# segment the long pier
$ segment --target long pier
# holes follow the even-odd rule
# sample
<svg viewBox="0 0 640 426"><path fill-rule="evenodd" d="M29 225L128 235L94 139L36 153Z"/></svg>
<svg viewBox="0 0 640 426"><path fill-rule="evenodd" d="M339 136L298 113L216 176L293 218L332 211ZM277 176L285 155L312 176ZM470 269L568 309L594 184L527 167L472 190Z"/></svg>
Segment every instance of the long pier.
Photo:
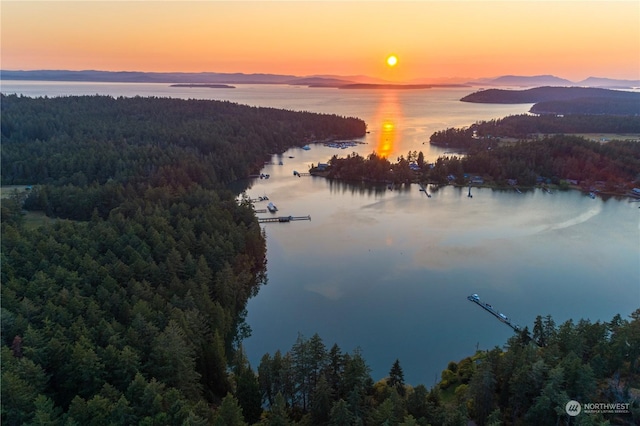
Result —
<svg viewBox="0 0 640 426"><path fill-rule="evenodd" d="M501 313L491 305L487 303L480 301L478 294L473 294L467 297L468 300L476 304L494 316L499 320L504 323L515 331L519 333L523 331L520 326L513 322L508 318L505 314ZM541 347L542 345L531 336L527 330L528 338Z"/></svg>
<svg viewBox="0 0 640 426"><path fill-rule="evenodd" d="M287 223L293 221L307 220L311 220L310 214L306 216L286 216L266 218L258 218L258 222L261 223L278 222L283 223Z"/></svg>
<svg viewBox="0 0 640 426"><path fill-rule="evenodd" d="M484 309L493 315L497 318L502 322L506 324L514 330L514 331L519 332L521 328L517 324L513 323L506 315L501 313L497 310L491 305L487 303L482 302L477 294L472 295L467 297L468 300L476 304Z"/></svg>

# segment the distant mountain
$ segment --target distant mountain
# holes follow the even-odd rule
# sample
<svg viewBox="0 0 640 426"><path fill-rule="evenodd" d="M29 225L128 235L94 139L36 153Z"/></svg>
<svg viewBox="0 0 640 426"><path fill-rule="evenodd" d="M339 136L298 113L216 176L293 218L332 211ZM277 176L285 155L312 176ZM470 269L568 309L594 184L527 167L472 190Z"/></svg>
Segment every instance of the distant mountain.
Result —
<svg viewBox="0 0 640 426"><path fill-rule="evenodd" d="M605 78L594 77L590 77L586 79L575 84L580 86L593 87L610 88L627 89L636 88L640 87L640 80L624 80Z"/></svg>
<svg viewBox="0 0 640 426"><path fill-rule="evenodd" d="M59 81L98 82L164 83L173 84L178 83L193 84L305 84L335 86L352 83L352 81L329 78L325 79L317 77L300 77L292 75L264 74L222 73L205 72L201 73L181 73L137 72L124 71L119 72L88 70L78 71L54 70L17 71L9 70L0 70L0 80L28 80Z"/></svg>
<svg viewBox="0 0 640 426"><path fill-rule="evenodd" d="M586 79L578 82L573 82L569 80L551 75L523 76L508 75L495 78L487 78L468 81L468 84L478 86L493 86L529 87L552 86L579 87L614 88L621 89L628 89L640 87L640 80L628 80L592 77Z"/></svg>
<svg viewBox="0 0 640 426"><path fill-rule="evenodd" d="M576 84L568 80L551 75L524 76L507 75L491 79L481 79L470 82L468 84L494 86L507 86L524 87L547 86L573 86Z"/></svg>
<svg viewBox="0 0 640 426"><path fill-rule="evenodd" d="M60 70L0 70L0 80L30 80L53 81L98 82L164 83L173 84L179 83L188 84L275 84L306 85L316 87L337 87L347 84L398 84L400 83L362 75L341 76L337 75L318 75L302 76L256 73L252 74L204 72L200 73L168 72L105 71L91 70L76 71ZM580 82L574 82L551 75L525 76L506 75L494 78L486 78L473 80L447 77L437 78L416 78L403 84L422 84L445 87L460 84L477 86L506 87L575 86L627 89L640 87L640 80L619 80L607 78L590 77Z"/></svg>

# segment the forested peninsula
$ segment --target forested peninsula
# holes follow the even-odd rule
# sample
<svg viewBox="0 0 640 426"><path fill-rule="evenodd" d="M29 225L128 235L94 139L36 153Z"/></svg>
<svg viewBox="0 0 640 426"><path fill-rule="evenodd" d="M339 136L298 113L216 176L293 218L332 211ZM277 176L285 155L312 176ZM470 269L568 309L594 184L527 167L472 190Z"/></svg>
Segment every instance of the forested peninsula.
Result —
<svg viewBox="0 0 640 426"><path fill-rule="evenodd" d="M395 185L409 183L452 184L465 185L469 184L507 188L514 185L522 187L553 186L564 189L578 187L584 190L621 195L630 194L632 189L640 185L640 143L636 140L611 140L604 143L565 133L582 132L596 132L634 134L640 135L640 117L570 115L564 117L550 116L517 115L495 120L478 122L466 128L451 128L435 132L430 139L431 144L464 152L458 155L453 154L441 156L433 163L427 163L422 152L413 151L392 161L373 153L366 157L354 153L342 158L332 157L323 169L312 168L311 173L329 178L350 181L388 183Z"/></svg>
<svg viewBox="0 0 640 426"><path fill-rule="evenodd" d="M575 114L640 115L640 93L636 92L586 87L539 87L523 90L489 89L476 92L461 98L462 102L507 104L534 103L530 112L540 114Z"/></svg>
<svg viewBox="0 0 640 426"><path fill-rule="evenodd" d="M366 124L360 119L243 106L227 102L157 98L116 98L101 96L38 98L1 96L1 147L2 185L28 184L28 190L2 200L1 280L2 290L2 423L7 425L38 424L212 424L216 406L237 386L229 372L243 337L248 333L244 319L246 302L265 282L265 242L250 202L238 203L226 184L259 169L268 155L321 138L364 136ZM47 225L35 227L30 219L39 210L48 216Z"/></svg>

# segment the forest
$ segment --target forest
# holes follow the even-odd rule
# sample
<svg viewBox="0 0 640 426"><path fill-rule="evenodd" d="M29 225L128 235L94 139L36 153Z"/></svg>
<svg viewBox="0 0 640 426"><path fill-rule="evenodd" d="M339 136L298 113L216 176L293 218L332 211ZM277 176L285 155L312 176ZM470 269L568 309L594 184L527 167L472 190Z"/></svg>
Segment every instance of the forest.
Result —
<svg viewBox="0 0 640 426"><path fill-rule="evenodd" d="M241 379L250 369L245 361L239 364L246 366L237 372L238 394L235 403L242 411L248 424L258 419L260 395L266 407L261 424L278 425L467 425L470 418L478 425L578 425L637 424L640 418L640 308L626 320L617 314L610 322L568 321L557 326L550 316L536 318L532 327L532 337L543 346L532 343L528 328L510 338L502 348L481 351L458 362L451 361L442 372L440 382L429 390L422 384L411 385L405 382L400 360L396 360L390 367L388 376L373 382L364 354L358 349L346 354L335 344L328 348L317 334L308 339L300 335L289 351L263 355L257 370L258 389L249 386ZM570 419L564 408L568 400L629 403L626 413L595 413ZM246 413L255 413L251 418Z"/></svg>
<svg viewBox="0 0 640 426"><path fill-rule="evenodd" d="M401 184L417 182L440 184L454 183L465 186L475 176L481 177L484 186L507 187L514 182L523 187L533 187L539 184L555 186L562 189L569 189L569 181L577 181L579 186L586 190L596 189L611 194L625 195L640 182L640 144L633 141L611 141L603 144L575 136L556 135L533 141L524 141L508 144L498 144L490 140L476 140L465 156L453 155L439 157L434 164L426 164L423 152L408 152L406 157L400 155L395 163L374 153L366 157L353 153L343 158L333 157L328 162L329 167L324 172L318 172L317 168L310 171L314 174L319 174L328 178L341 180Z"/></svg>
<svg viewBox="0 0 640 426"><path fill-rule="evenodd" d="M480 141L491 142L491 146L496 146L502 138L534 140L545 136L588 133L635 134L640 134L640 116L595 115L581 114L574 114L565 116L520 114L492 120L477 122L467 127L461 128L450 128L434 132L430 138L430 143L437 146L460 148L467 149L479 144Z"/></svg>
<svg viewBox="0 0 640 426"><path fill-rule="evenodd" d="M246 301L266 282L265 241L249 200L239 202L226 185L257 170L269 155L322 138L351 138L365 135L365 122L354 118L243 106L227 102L154 98L116 98L101 96L34 98L2 95L1 148L2 184L28 184L31 189L2 200L1 212L2 348L2 423L8 425L37 424L211 424L215 408L234 387L228 370L242 339L251 331L244 322ZM45 226L33 226L29 219L33 211L42 211L50 218Z"/></svg>

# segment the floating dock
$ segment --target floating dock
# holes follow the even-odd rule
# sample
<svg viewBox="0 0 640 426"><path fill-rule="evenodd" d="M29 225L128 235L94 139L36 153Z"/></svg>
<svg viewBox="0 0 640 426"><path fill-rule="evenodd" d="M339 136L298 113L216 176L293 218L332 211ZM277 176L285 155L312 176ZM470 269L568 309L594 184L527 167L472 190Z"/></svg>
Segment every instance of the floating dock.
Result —
<svg viewBox="0 0 640 426"><path fill-rule="evenodd" d="M307 220L311 220L310 214L306 216L286 216L267 218L258 218L258 222L261 223L278 222L283 223L287 223L293 221Z"/></svg>
<svg viewBox="0 0 640 426"><path fill-rule="evenodd" d="M419 187L420 187L420 191L425 193L428 198L431 198L431 196L427 191L425 187L422 183L418 183Z"/></svg>
<svg viewBox="0 0 640 426"><path fill-rule="evenodd" d="M478 294L473 294L467 297L467 299L481 307L514 330L516 332L520 333L523 331L520 326L511 321L505 314L501 313L491 305L487 303L480 301ZM543 346L530 335L528 331L526 332L528 338L541 347Z"/></svg>

